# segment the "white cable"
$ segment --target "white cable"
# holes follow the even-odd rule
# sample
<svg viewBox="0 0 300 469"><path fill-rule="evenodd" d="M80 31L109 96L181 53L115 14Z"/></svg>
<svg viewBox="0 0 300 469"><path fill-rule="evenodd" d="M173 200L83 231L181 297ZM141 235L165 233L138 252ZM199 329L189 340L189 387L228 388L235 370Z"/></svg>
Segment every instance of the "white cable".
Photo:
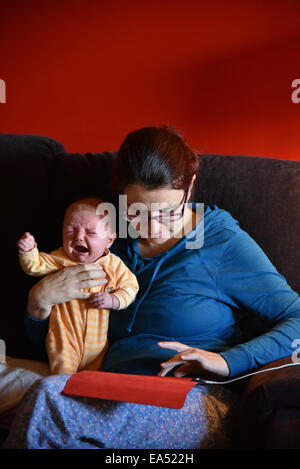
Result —
<svg viewBox="0 0 300 469"><path fill-rule="evenodd" d="M198 382L200 384L218 384L222 385L231 383L254 375L259 374L270 371L272 371L283 368L296 365L300 365L300 362L294 362L275 367L270 368L263 370L261 370L237 377L230 380L220 381L216 381L208 380L200 378L194 378L193 380Z"/></svg>

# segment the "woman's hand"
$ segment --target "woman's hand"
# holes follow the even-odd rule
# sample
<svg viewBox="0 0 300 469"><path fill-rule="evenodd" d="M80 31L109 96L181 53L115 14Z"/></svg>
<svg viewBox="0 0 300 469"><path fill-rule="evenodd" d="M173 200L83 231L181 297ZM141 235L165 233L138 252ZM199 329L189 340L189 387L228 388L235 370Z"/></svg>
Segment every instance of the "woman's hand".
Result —
<svg viewBox="0 0 300 469"><path fill-rule="evenodd" d="M29 314L37 319L44 320L48 318L51 312L51 308L54 304L58 304L76 299L87 299L91 294L90 292L82 291L82 289L95 287L107 283L106 275L101 266L93 264L79 264L79 265L67 267L57 272L50 274L43 278L31 289L29 293L27 309Z"/></svg>
<svg viewBox="0 0 300 469"><path fill-rule="evenodd" d="M190 347L179 342L159 342L158 344L161 348L165 348L177 351L178 353L174 355L171 359L164 363L160 363L162 368L159 374L160 376L164 376L176 366L181 365L174 373L174 376L179 377L185 376L189 374L199 374L207 372L224 377L229 376L230 371L226 361L222 356L217 353L212 352Z"/></svg>

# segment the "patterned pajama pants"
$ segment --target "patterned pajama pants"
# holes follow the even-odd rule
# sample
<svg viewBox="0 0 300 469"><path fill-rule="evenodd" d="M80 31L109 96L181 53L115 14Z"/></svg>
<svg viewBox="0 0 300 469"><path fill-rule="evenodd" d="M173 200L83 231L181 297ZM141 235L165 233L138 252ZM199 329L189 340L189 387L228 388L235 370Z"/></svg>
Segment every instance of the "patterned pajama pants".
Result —
<svg viewBox="0 0 300 469"><path fill-rule="evenodd" d="M97 449L102 448L125 449L183 449L226 448L230 447L232 434L232 424L239 399L239 395L220 385L196 386L189 393L182 409L172 409L154 406L95 399L65 396L62 392L69 375L60 375L47 377L35 383L27 393L21 403L4 448L17 449Z"/></svg>

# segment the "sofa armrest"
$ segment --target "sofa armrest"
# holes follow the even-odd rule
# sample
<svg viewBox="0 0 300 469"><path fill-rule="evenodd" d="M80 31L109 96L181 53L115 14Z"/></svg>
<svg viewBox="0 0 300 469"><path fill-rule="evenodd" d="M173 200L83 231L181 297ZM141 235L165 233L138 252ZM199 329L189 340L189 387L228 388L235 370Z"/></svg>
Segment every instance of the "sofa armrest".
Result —
<svg viewBox="0 0 300 469"><path fill-rule="evenodd" d="M252 449L300 448L300 363L299 366L292 366L270 371L255 375L248 382L242 394L235 422L236 441L239 448ZM262 368L265 369L276 367L290 363L293 363L291 357L288 357L272 362Z"/></svg>

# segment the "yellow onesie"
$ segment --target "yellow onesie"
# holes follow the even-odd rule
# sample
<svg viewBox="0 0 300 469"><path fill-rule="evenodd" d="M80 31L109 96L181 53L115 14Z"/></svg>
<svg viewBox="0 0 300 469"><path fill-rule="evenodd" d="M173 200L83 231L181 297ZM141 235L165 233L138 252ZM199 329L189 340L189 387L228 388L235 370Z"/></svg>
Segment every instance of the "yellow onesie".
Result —
<svg viewBox="0 0 300 469"><path fill-rule="evenodd" d="M83 369L96 370L100 368L108 345L107 338L109 315L109 309L97 309L91 308L86 300L77 299L72 301L52 306L46 344L51 374L73 374ZM107 284L83 290L91 292L101 292L108 291L116 296L120 304L119 309L124 309L134 300L139 288L136 277L127 267L121 259L106 249L104 255L94 263L101 265L106 273ZM39 251L35 246L31 251L25 252L19 251L19 259L24 272L33 276L42 276L66 267L77 264L66 255L62 247L48 254Z"/></svg>

